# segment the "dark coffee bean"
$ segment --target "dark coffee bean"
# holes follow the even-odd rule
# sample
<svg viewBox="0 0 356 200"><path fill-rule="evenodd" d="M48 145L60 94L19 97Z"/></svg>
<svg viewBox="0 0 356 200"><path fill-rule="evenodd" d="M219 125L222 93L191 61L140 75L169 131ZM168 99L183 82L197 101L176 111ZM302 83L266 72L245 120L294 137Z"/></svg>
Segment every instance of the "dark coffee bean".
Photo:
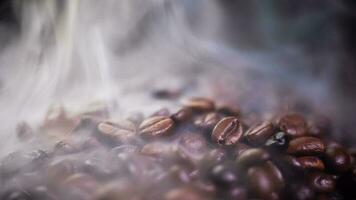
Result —
<svg viewBox="0 0 356 200"><path fill-rule="evenodd" d="M256 145L260 145L264 143L273 133L274 129L273 124L270 122L266 121L258 124L256 124L251 127L245 132L244 136L250 144Z"/></svg>
<svg viewBox="0 0 356 200"><path fill-rule="evenodd" d="M110 121L106 121L99 124L98 127L99 133L100 133L105 137L109 139L113 140L117 143L123 142L125 143L133 141L135 136L136 136L136 128L134 124L130 121L126 120L121 120L119 121L112 122Z"/></svg>
<svg viewBox="0 0 356 200"><path fill-rule="evenodd" d="M235 144L242 138L243 132L242 126L240 122L237 118L233 117L226 117L221 120L218 123L214 128L213 132L212 133L212 140L217 143L221 145L231 145Z"/></svg>
<svg viewBox="0 0 356 200"><path fill-rule="evenodd" d="M196 111L198 111L205 112L214 110L215 106L214 102L212 100L205 98L201 98L197 97L199 98L192 98L188 100L187 99L184 103L185 106L190 108Z"/></svg>
<svg viewBox="0 0 356 200"><path fill-rule="evenodd" d="M210 178L217 187L229 187L234 185L238 183L240 178L239 178L236 166L237 165L233 162L224 162L226 163L219 164L212 168L211 172L210 173Z"/></svg>
<svg viewBox="0 0 356 200"><path fill-rule="evenodd" d="M140 135L141 135L144 137L157 137L169 134L174 125L174 123L172 119L168 117L156 116L158 117L152 117L147 119L142 122L139 128Z"/></svg>
<svg viewBox="0 0 356 200"><path fill-rule="evenodd" d="M311 137L301 137L294 139L289 142L289 146L287 150L287 152L290 154L301 155L316 155L321 154L325 152L325 145L319 138Z"/></svg>
<svg viewBox="0 0 356 200"><path fill-rule="evenodd" d="M234 150L234 157L237 158L245 151L251 148L251 147L243 143L237 143L234 147L233 152Z"/></svg>
<svg viewBox="0 0 356 200"><path fill-rule="evenodd" d="M325 169L324 162L323 164L322 160L317 157L313 156L303 156L305 157L301 157L297 158L298 161L301 165L303 169L310 170L319 170L321 171Z"/></svg>
<svg viewBox="0 0 356 200"><path fill-rule="evenodd" d="M180 122L187 121L191 118L193 114L192 109L188 108L183 108L179 110L170 117L176 122Z"/></svg>
<svg viewBox="0 0 356 200"><path fill-rule="evenodd" d="M326 150L325 158L327 166L334 172L341 173L346 172L350 169L351 165L351 157L349 153L344 149L340 146L331 146L329 144Z"/></svg>
<svg viewBox="0 0 356 200"><path fill-rule="evenodd" d="M279 127L281 131L285 132L288 136L293 137L298 137L306 135L307 131L307 124L303 117L298 114L287 114L279 119L278 124Z"/></svg>
<svg viewBox="0 0 356 200"><path fill-rule="evenodd" d="M335 188L335 182L331 175L326 174L321 172L315 172L309 175L309 183L312 188L317 192L325 193L332 192Z"/></svg>
<svg viewBox="0 0 356 200"><path fill-rule="evenodd" d="M266 164L254 166L248 169L247 173L248 179L248 184L250 191L253 195L262 199L278 199L279 194L281 190L284 186L284 179L281 173L277 167L273 164L271 162L267 162Z"/></svg>
<svg viewBox="0 0 356 200"><path fill-rule="evenodd" d="M324 134L322 131L322 129L314 124L312 124L308 126L308 135L315 137L321 138Z"/></svg>
<svg viewBox="0 0 356 200"><path fill-rule="evenodd" d="M241 168L246 168L252 165L259 164L267 161L270 157L270 156L267 152L262 149L255 148L251 148L251 149L246 150L238 157L236 162L238 167Z"/></svg>
<svg viewBox="0 0 356 200"><path fill-rule="evenodd" d="M315 198L315 193L310 186L307 185L302 183L292 183L290 187L288 188L288 192L285 197L285 199L300 200L314 200Z"/></svg>
<svg viewBox="0 0 356 200"><path fill-rule="evenodd" d="M195 125L200 128L206 129L210 129L214 128L214 126L218 123L221 118L221 117L218 113L214 112L210 112L210 113L205 114L197 117L194 122Z"/></svg>
<svg viewBox="0 0 356 200"><path fill-rule="evenodd" d="M16 130L17 138L21 141L26 141L30 139L34 134L32 129L26 122L22 122L17 125Z"/></svg>
<svg viewBox="0 0 356 200"><path fill-rule="evenodd" d="M288 143L288 138L287 138L285 133L283 132L279 132L275 134L266 141L265 146L269 149L275 151L281 151L285 150L286 147L287 149Z"/></svg>
<svg viewBox="0 0 356 200"><path fill-rule="evenodd" d="M219 199L223 199L240 200L245 200L249 199L247 198L248 196L246 188L239 186L235 186L228 189L224 189L220 191L218 195Z"/></svg>
<svg viewBox="0 0 356 200"><path fill-rule="evenodd" d="M291 167L298 168L302 168L302 165L297 158L289 155L284 155L282 159Z"/></svg>

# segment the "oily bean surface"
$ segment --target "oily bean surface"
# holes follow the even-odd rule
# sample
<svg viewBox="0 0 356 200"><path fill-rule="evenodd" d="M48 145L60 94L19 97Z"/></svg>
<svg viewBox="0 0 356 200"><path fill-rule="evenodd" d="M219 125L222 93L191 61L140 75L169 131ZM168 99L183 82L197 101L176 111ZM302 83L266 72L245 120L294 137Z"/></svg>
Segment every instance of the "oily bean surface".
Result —
<svg viewBox="0 0 356 200"><path fill-rule="evenodd" d="M309 183L312 188L317 192L326 193L333 191L335 188L335 182L331 175L324 173L320 172L316 172L312 174L311 174L309 178Z"/></svg>
<svg viewBox="0 0 356 200"><path fill-rule="evenodd" d="M144 136L145 137L157 137L169 134L174 125L174 123L172 119L168 117L160 116L156 116L147 119L142 122L139 128L140 135Z"/></svg>
<svg viewBox="0 0 356 200"><path fill-rule="evenodd" d="M300 137L290 141L287 151L289 154L302 155L316 155L321 154L325 152L325 145L323 141L318 138L314 137Z"/></svg>
<svg viewBox="0 0 356 200"><path fill-rule="evenodd" d="M272 123L268 121L263 122L258 124L256 124L249 128L244 135L244 136L250 144L259 145L263 144L273 133L274 132L274 128Z"/></svg>
<svg viewBox="0 0 356 200"><path fill-rule="evenodd" d="M321 171L325 169L325 166L322 160L317 157L313 156L303 156L305 157L301 157L297 158L298 162L300 163L302 168L308 170L319 170Z"/></svg>
<svg viewBox="0 0 356 200"><path fill-rule="evenodd" d="M326 148L326 153L325 157L327 166L329 166L332 171L339 173L345 172L349 170L351 166L351 155L343 148L339 146L328 146L327 150Z"/></svg>
<svg viewBox="0 0 356 200"><path fill-rule="evenodd" d="M212 140L218 144L223 145L232 145L237 143L242 137L243 132L242 125L239 120L235 117L225 117L218 122L214 128L212 134Z"/></svg>
<svg viewBox="0 0 356 200"><path fill-rule="evenodd" d="M281 117L278 122L279 129L284 132L289 136L293 138L296 137L305 136L307 133L307 124L305 120L301 115L297 114L288 114Z"/></svg>
<svg viewBox="0 0 356 200"><path fill-rule="evenodd" d="M184 102L184 106L188 107L196 111L200 111L205 112L214 110L215 106L214 102L211 100L206 98L196 97L198 98L193 98L189 99Z"/></svg>

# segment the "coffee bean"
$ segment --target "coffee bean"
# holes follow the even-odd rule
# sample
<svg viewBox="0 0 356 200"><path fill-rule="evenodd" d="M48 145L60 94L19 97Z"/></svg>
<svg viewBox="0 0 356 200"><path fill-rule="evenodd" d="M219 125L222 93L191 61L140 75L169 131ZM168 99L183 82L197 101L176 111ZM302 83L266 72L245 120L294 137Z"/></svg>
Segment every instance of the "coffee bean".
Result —
<svg viewBox="0 0 356 200"><path fill-rule="evenodd" d="M281 117L278 122L278 125L281 131L285 132L288 136L293 137L298 137L306 135L307 131L307 126L306 122L302 116L298 114L288 114Z"/></svg>
<svg viewBox="0 0 356 200"><path fill-rule="evenodd" d="M303 183L292 183L288 190L288 192L285 196L285 199L300 200L314 200L315 198L315 193L310 186Z"/></svg>
<svg viewBox="0 0 356 200"><path fill-rule="evenodd" d="M310 170L319 170L321 171L325 169L324 162L323 164L322 160L317 157L313 156L303 156L305 157L301 157L297 158L298 161L301 165L303 169Z"/></svg>
<svg viewBox="0 0 356 200"><path fill-rule="evenodd" d="M179 110L170 117L176 122L182 122L187 121L191 118L193 114L192 109L188 108L183 108Z"/></svg>
<svg viewBox="0 0 356 200"><path fill-rule="evenodd" d="M251 193L255 195L257 197L263 199L278 199L279 194L281 190L284 186L284 179L281 173L277 167L273 164L271 162L267 162L267 163L249 168L247 172L248 180L248 185Z"/></svg>
<svg viewBox="0 0 356 200"><path fill-rule="evenodd" d="M237 118L233 117L226 117L221 120L218 123L214 128L212 134L212 140L217 143L221 145L232 145L238 142L242 137L243 131L242 126L240 122Z"/></svg>
<svg viewBox="0 0 356 200"><path fill-rule="evenodd" d="M250 148L252 149L245 150L237 159L237 166L240 168L246 168L252 165L258 164L262 163L266 161L270 158L270 156L267 152L262 149L254 148Z"/></svg>
<svg viewBox="0 0 356 200"><path fill-rule="evenodd" d="M56 143L54 147L53 152L56 155L63 155L77 153L79 151L78 147L71 143L65 140L61 140Z"/></svg>
<svg viewBox="0 0 356 200"><path fill-rule="evenodd" d="M340 146L331 146L329 144L326 150L325 158L327 166L333 171L339 173L347 172L350 169L351 165L351 157L349 153L344 149Z"/></svg>
<svg viewBox="0 0 356 200"><path fill-rule="evenodd" d="M250 144L256 145L260 145L264 143L273 133L274 129L273 124L270 122L266 121L261 123L253 125L252 127L245 132L244 136Z"/></svg>
<svg viewBox="0 0 356 200"><path fill-rule="evenodd" d="M289 146L287 150L287 153L291 154L300 155L317 155L321 154L325 152L325 145L319 138L311 137L300 137L290 141Z"/></svg>
<svg viewBox="0 0 356 200"><path fill-rule="evenodd" d="M167 157L172 156L172 150L171 146L168 145L164 143L160 142L150 142L152 143L148 143L142 147L141 151L140 151L142 155L151 156L157 158L163 158Z"/></svg>
<svg viewBox="0 0 356 200"><path fill-rule="evenodd" d="M214 126L218 123L221 118L221 117L218 113L214 112L209 112L211 113L204 114L200 116L199 116L195 119L194 124L198 127L204 129L210 129L214 128Z"/></svg>
<svg viewBox="0 0 356 200"><path fill-rule="evenodd" d="M246 200L248 199L247 196L248 195L247 192L246 188L245 188L241 186L234 186L228 189L224 189L220 191L219 192L218 196L219 198L217 199L224 199L241 200Z"/></svg>
<svg viewBox="0 0 356 200"><path fill-rule="evenodd" d="M251 148L251 147L243 143L237 143L234 147L233 152L234 150L234 157L236 158L240 157L241 154L245 151Z"/></svg>
<svg viewBox="0 0 356 200"><path fill-rule="evenodd" d="M276 151L283 151L287 148L288 144L288 138L287 138L285 133L283 132L279 132L275 134L266 141L265 145L269 150Z"/></svg>
<svg viewBox="0 0 356 200"><path fill-rule="evenodd" d="M99 132L105 137L106 137L110 140L114 140L117 143L123 142L125 143L133 141L136 134L136 128L134 124L130 121L126 120L121 120L114 122L110 121L106 121L99 124L98 127Z"/></svg>
<svg viewBox="0 0 356 200"><path fill-rule="evenodd" d="M169 134L172 129L174 125L174 123L172 119L168 117L156 116L158 117L152 117L147 119L142 122L139 128L139 133L144 137L157 137Z"/></svg>
<svg viewBox="0 0 356 200"><path fill-rule="evenodd" d="M335 182L331 175L326 174L321 172L315 172L309 175L309 183L312 188L317 192L325 193L332 192L335 188Z"/></svg>
<svg viewBox="0 0 356 200"><path fill-rule="evenodd" d="M226 163L219 164L212 168L211 172L210 173L210 177L214 184L218 187L228 187L232 186L236 184L240 181L237 170L236 165L234 162L224 162Z"/></svg>
<svg viewBox="0 0 356 200"><path fill-rule="evenodd" d="M190 108L196 111L203 112L211 111L214 110L215 106L214 102L212 100L205 98L201 98L197 97L199 98L192 98L185 101L184 104L185 106Z"/></svg>

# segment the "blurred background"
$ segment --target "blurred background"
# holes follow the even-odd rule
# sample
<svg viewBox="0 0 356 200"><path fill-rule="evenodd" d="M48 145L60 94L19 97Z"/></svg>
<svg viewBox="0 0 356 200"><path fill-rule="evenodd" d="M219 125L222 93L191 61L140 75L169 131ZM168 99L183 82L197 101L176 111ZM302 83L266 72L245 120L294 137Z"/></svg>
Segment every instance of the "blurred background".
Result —
<svg viewBox="0 0 356 200"><path fill-rule="evenodd" d="M149 112L162 106L175 107L177 101L155 99L153 93L160 90L173 90L179 93L179 97L206 95L222 101L237 103L246 112L269 113L278 113L284 111L296 111L308 114L312 113L325 116L334 122L337 136L343 142L352 145L356 139L354 123L356 116L356 62L355 58L356 38L356 2L351 0L336 1L332 0L267 0L263 1L217 0L100 0L1 0L0 5L0 103L2 126L0 130L3 138L11 135L17 122L25 120L35 124L41 120L50 106L54 104L63 104L75 110L89 102L98 100L109 104L116 114L121 115L128 112L145 111Z"/></svg>

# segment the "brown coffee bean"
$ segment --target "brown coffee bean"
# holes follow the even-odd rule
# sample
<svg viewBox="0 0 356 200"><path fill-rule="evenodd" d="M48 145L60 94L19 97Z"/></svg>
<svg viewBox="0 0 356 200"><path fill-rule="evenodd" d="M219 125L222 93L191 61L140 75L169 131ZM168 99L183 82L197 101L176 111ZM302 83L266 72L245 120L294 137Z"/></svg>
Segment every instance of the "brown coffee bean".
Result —
<svg viewBox="0 0 356 200"><path fill-rule="evenodd" d="M158 116L156 117L152 117L147 119L142 122L139 128L139 133L144 137L157 137L169 134L172 129L174 125L174 123L172 119L168 117Z"/></svg>
<svg viewBox="0 0 356 200"><path fill-rule="evenodd" d="M334 146L328 145L327 149L326 150L325 158L327 166L334 172L340 173L347 172L351 167L351 156L345 149L340 146Z"/></svg>
<svg viewBox="0 0 356 200"><path fill-rule="evenodd" d="M205 114L197 117L194 122L195 125L200 128L206 129L210 129L214 128L214 126L218 123L221 118L221 117L218 113L214 112L210 112L210 113Z"/></svg>
<svg viewBox="0 0 356 200"><path fill-rule="evenodd" d="M226 117L221 120L218 123L214 128L211 136L213 141L221 145L232 145L237 143L242 137L243 131L242 126L239 120L235 117Z"/></svg>
<svg viewBox="0 0 356 200"><path fill-rule="evenodd" d="M298 169L302 168L302 165L297 158L289 155L286 155L282 157L282 160L286 162L286 163L289 167L293 167Z"/></svg>
<svg viewBox="0 0 356 200"><path fill-rule="evenodd" d="M284 186L284 179L281 173L277 167L271 162L267 162L266 164L254 166L248 169L247 173L248 179L248 185L251 193L255 195L257 197L263 199L278 199L279 194L281 190Z"/></svg>
<svg viewBox="0 0 356 200"><path fill-rule="evenodd" d="M317 155L321 154L325 152L325 145L319 138L313 137L301 137L294 139L289 142L289 146L287 150L287 153L291 154L300 155Z"/></svg>
<svg viewBox="0 0 356 200"><path fill-rule="evenodd" d="M187 121L192 117L193 113L192 109L188 108L183 108L179 110L170 117L176 122L182 122Z"/></svg>
<svg viewBox="0 0 356 200"><path fill-rule="evenodd" d="M323 164L322 160L317 157L313 156L303 156L305 157L301 157L297 158L298 162L300 163L302 168L308 170L319 170L321 171L325 169L324 162Z"/></svg>
<svg viewBox="0 0 356 200"><path fill-rule="evenodd" d="M296 137L298 137L306 135L307 131L307 124L305 120L301 115L297 114L288 114L281 117L278 122L278 125L281 131L285 132L287 135L293 138Z"/></svg>
<svg viewBox="0 0 356 200"><path fill-rule="evenodd" d="M245 132L244 136L250 144L257 145L261 145L266 142L266 141L269 137L273 135L274 129L273 124L270 122L266 121L258 124L256 124L251 127Z"/></svg>
<svg viewBox="0 0 356 200"><path fill-rule="evenodd" d="M212 100L205 98L201 98L197 97L199 98L192 98L184 102L184 106L188 107L196 111L205 112L214 110L215 106L214 102Z"/></svg>
<svg viewBox="0 0 356 200"><path fill-rule="evenodd" d="M234 157L237 158L245 151L251 148L251 147L243 143L237 143L234 147L233 152L234 150L233 154L234 152Z"/></svg>
<svg viewBox="0 0 356 200"><path fill-rule="evenodd" d="M288 189L288 193L284 196L285 199L298 200L314 200L315 198L315 193L312 188L308 185L304 183L292 183L289 187Z"/></svg>
<svg viewBox="0 0 356 200"><path fill-rule="evenodd" d="M252 148L246 150L238 157L236 162L238 167L241 168L246 168L253 165L262 163L267 161L270 157L270 155L265 150L257 148Z"/></svg>
<svg viewBox="0 0 356 200"><path fill-rule="evenodd" d="M335 182L331 175L320 172L315 172L309 175L309 183L312 188L317 192L325 193L332 192L335 188Z"/></svg>
<svg viewBox="0 0 356 200"><path fill-rule="evenodd" d="M126 120L119 120L121 121L116 121L114 122L110 121L106 121L99 124L98 127L99 133L101 133L104 137L108 137L110 139L115 140L116 143L133 141L135 136L136 136L136 128L134 124L130 121Z"/></svg>

